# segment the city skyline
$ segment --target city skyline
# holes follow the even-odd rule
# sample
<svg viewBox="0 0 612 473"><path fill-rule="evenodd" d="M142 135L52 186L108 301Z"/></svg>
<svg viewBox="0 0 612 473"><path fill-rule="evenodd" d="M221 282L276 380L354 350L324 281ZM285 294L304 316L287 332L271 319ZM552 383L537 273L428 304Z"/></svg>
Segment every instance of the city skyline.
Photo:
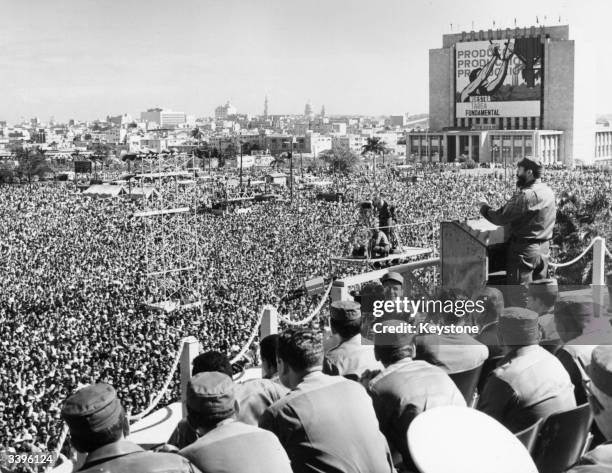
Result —
<svg viewBox="0 0 612 473"><path fill-rule="evenodd" d="M9 0L4 3L0 27L0 75L4 91L0 96L0 120L14 122L23 117L88 120L124 113L137 117L141 111L158 106L198 116L213 116L215 107L230 100L241 114L263 115L264 99L268 97L269 114L301 114L309 98L315 112L325 105L328 115L389 115L426 113L428 109L428 49L440 47L442 34L473 29L502 28L537 24L570 24L570 38L577 40L577 50L603 50L606 19L612 10L606 1L543 1L533 8L533 2L519 0L507 6L478 1L459 4L449 1L410 1L390 0L375 3L358 0L311 1L306 4L293 1L265 0L251 3L185 0L175 3L134 0L110 9L111 3L92 0L49 3L36 0L24 4ZM595 58L597 71L592 79L593 90L597 92L597 113L612 112L612 92L606 85L612 81L612 63Z"/></svg>

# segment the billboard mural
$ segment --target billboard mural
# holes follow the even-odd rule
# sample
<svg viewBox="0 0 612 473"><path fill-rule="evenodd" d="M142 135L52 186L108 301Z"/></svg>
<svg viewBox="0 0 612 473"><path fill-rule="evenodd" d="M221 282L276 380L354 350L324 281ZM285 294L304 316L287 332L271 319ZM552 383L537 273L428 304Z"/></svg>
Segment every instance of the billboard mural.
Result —
<svg viewBox="0 0 612 473"><path fill-rule="evenodd" d="M456 118L539 117L542 94L542 72L543 44L539 38L531 37L500 40L465 42L456 44Z"/></svg>

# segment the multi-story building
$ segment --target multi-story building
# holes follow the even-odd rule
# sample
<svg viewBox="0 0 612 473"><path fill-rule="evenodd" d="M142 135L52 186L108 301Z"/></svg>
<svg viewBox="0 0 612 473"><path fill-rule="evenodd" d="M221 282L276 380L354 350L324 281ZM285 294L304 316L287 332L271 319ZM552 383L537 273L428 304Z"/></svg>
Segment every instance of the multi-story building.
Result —
<svg viewBox="0 0 612 473"><path fill-rule="evenodd" d="M605 126L598 126L596 130L595 139L595 162L598 164L612 165L612 128Z"/></svg>
<svg viewBox="0 0 612 473"><path fill-rule="evenodd" d="M186 123L186 114L183 112L176 112L169 110L165 110L158 108L150 109L145 112L141 112L141 120L149 123L150 124L154 124L161 128L172 128Z"/></svg>
<svg viewBox="0 0 612 473"><path fill-rule="evenodd" d="M226 104L219 106L215 108L215 119L220 120L224 120L233 115L237 114L237 108L232 105L230 101L227 101Z"/></svg>
<svg viewBox="0 0 612 473"><path fill-rule="evenodd" d="M348 134L344 135L332 135L332 150L337 151L335 150L341 151L339 150L350 151L359 154L363 151L363 147L367 142L367 136L360 134Z"/></svg>
<svg viewBox="0 0 612 473"><path fill-rule="evenodd" d="M569 38L569 25L521 28L501 30L476 31L444 35L441 48L429 50L429 131L408 133L406 148L407 155L426 160L450 162L463 158L481 162L512 162L526 155L537 156L547 164L559 162L570 164L575 160L593 161L595 145L595 117L591 95L589 73L593 65L588 56L590 52Z"/></svg>

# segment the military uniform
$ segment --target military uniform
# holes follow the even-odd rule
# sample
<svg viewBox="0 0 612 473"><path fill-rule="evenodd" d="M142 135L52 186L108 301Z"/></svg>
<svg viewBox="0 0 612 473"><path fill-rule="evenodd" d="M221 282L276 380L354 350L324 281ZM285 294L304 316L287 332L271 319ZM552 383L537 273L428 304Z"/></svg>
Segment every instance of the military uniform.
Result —
<svg viewBox="0 0 612 473"><path fill-rule="evenodd" d="M554 312L548 312L539 315L538 323L540 330L541 338L540 345L542 346L552 353L555 353L562 344L560 337L557 331L554 319Z"/></svg>
<svg viewBox="0 0 612 473"><path fill-rule="evenodd" d="M514 433L533 425L538 419L547 417L556 412L575 407L574 388L566 371L556 357L538 345L539 337L538 315L531 310L515 307L505 308L499 320L498 330L502 344L511 350L488 378L479 400L478 409L495 418Z"/></svg>
<svg viewBox="0 0 612 473"><path fill-rule="evenodd" d="M599 446L586 454L574 467L567 471L567 473L610 473L612 470L612 442Z"/></svg>
<svg viewBox="0 0 612 473"><path fill-rule="evenodd" d="M323 373L334 376L339 375L358 380L365 371L373 371L383 369L382 365L375 359L373 345L366 345L362 344L362 336L359 334L351 338L343 341L333 348L326 354L323 365Z"/></svg>
<svg viewBox="0 0 612 473"><path fill-rule="evenodd" d="M271 431L276 434L289 456L294 473L325 473L329 472L358 473L388 473L394 471L391 460L387 442L378 429L378 424L370 399L364 389L357 383L338 377L327 376L317 370L306 375L298 386L284 398L274 404L265 412L260 421L260 427Z"/></svg>
<svg viewBox="0 0 612 473"><path fill-rule="evenodd" d="M428 334L426 335L420 335L415 338L415 344L416 350L415 359L423 360L433 365L441 367L446 373L455 373L472 369L482 365L489 356L489 350L486 346L467 334Z"/></svg>
<svg viewBox="0 0 612 473"><path fill-rule="evenodd" d="M188 459L204 473L291 473L290 463L286 453L276 437L268 431L236 421L232 421L218 426L178 453Z"/></svg>
<svg viewBox="0 0 612 473"><path fill-rule="evenodd" d="M108 443L88 453L84 465L77 471L91 473L97 472L172 473L197 473L200 471L185 459L172 453L157 453L145 451L137 445L122 438L118 438L115 442ZM113 387L104 383L86 386L67 398L62 407L61 416L70 429L70 435L74 440L87 438L125 421L125 413Z"/></svg>
<svg viewBox="0 0 612 473"><path fill-rule="evenodd" d="M342 339L326 353L323 363L323 373L333 376L338 375L347 377L355 380L359 380L364 372L368 370L373 371L380 370L384 367L376 361L372 344L363 344L361 334L359 333L348 339ZM330 312L330 316L334 323L341 324L348 322L361 322L361 317L360 304L353 301L336 301L331 304Z"/></svg>
<svg viewBox="0 0 612 473"><path fill-rule="evenodd" d="M597 325L584 333L580 336L570 341L561 347L556 354L558 358L567 371L575 387L575 391L576 401L579 405L587 401L586 393L583 384L583 375L579 366L588 370L591 362L591 356L594 349L599 345L608 345L612 344L612 329L608 320L602 318Z"/></svg>
<svg viewBox="0 0 612 473"><path fill-rule="evenodd" d="M259 419L265 410L275 402L285 396L290 390L278 383L271 380L263 379L255 379L240 383L235 384L235 395L239 405L239 410L236 416L237 420L246 424L258 426ZM180 421L167 443L175 446L180 449L185 447L197 440L198 436L187 420L184 419Z"/></svg>
<svg viewBox="0 0 612 473"><path fill-rule="evenodd" d="M261 429L235 420L235 410L236 398L235 385L228 375L218 372L203 372L192 377L187 386L186 399L189 422L204 435L178 453L191 461L204 473L291 473L289 459L276 437ZM257 451L257 456L251 453Z"/></svg>
<svg viewBox="0 0 612 473"><path fill-rule="evenodd" d="M538 420L559 411L576 407L574 388L567 373L557 358L538 345L531 345L516 349L505 358L489 377L479 400L478 409L492 416L513 432L517 432L530 426Z"/></svg>
<svg viewBox="0 0 612 473"><path fill-rule="evenodd" d="M122 440L104 446L88 454L85 463L78 471L85 473L115 472L154 473L196 473L200 471L186 459L172 453L157 453L143 450L140 446L126 440Z"/></svg>
<svg viewBox="0 0 612 473"><path fill-rule="evenodd" d="M612 469L612 346L608 343L597 347L592 351L588 372L590 376L592 395L598 402L591 402L593 408L595 423L601 432L607 436L608 443L599 446L585 455L568 473L609 473ZM595 408L596 403L600 405Z"/></svg>
<svg viewBox="0 0 612 473"><path fill-rule="evenodd" d="M593 304L590 298L580 298L572 300L564 301L557 305L556 316L562 338L567 341L558 351L556 355L569 374L575 388L576 402L581 404L587 401L587 397L583 382L585 375L584 371L588 371L591 364L592 353L598 345L612 345L612 327L607 318L594 316L593 309Z"/></svg>
<svg viewBox="0 0 612 473"><path fill-rule="evenodd" d="M497 210L493 210L487 205L483 205L480 210L481 214L493 224L503 226L508 225L509 237L506 256L507 285L521 285L533 280L546 278L548 269L548 262L550 255L549 241L552 237L556 216L556 205L554 193L549 186L537 179L515 193L507 203ZM525 305L524 294L515 295L509 305Z"/></svg>
<svg viewBox="0 0 612 473"><path fill-rule="evenodd" d="M539 317L538 322L540 330L540 345L552 353L555 353L562 344L559 333L557 331L554 316L554 307L558 297L559 291L556 279L552 278L548 278L530 282L528 286L528 308L538 311Z"/></svg>
<svg viewBox="0 0 612 473"><path fill-rule="evenodd" d="M440 368L426 362L405 358L386 368L369 383L368 390L372 398L375 411L380 425L380 429L386 437L391 447L400 453L404 461L404 465L409 468L412 464L407 442L406 433L411 422L420 413L428 409L441 406L467 406L464 397L449 376Z"/></svg>

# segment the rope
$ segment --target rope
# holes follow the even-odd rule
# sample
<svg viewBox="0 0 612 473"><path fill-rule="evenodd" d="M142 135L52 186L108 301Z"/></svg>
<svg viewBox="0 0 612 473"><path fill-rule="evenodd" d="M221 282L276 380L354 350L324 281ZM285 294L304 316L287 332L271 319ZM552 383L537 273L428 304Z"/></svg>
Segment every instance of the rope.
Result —
<svg viewBox="0 0 612 473"><path fill-rule="evenodd" d="M230 360L230 364L234 364L242 358L248 350L253 342L255 337L259 332L259 328L261 324L263 316L264 310L269 306L264 306L261 311L256 324L255 325L249 338L243 347L237 355Z"/></svg>
<svg viewBox="0 0 612 473"><path fill-rule="evenodd" d="M333 282L328 285L326 290L319 303L313 312L306 318L299 321L293 321L284 317L279 314L278 317L281 321L289 325L296 326L300 326L308 324L312 319L318 315L331 290Z"/></svg>
<svg viewBox="0 0 612 473"><path fill-rule="evenodd" d="M45 469L46 472L51 471L57 461L60 457L60 453L66 440L69 430L68 426L64 422L58 441L58 443L53 453L54 464L50 466Z"/></svg>
<svg viewBox="0 0 612 473"><path fill-rule="evenodd" d="M169 386L178 367L182 351L183 340L180 341L179 349L178 349L170 371L162 388L158 394L151 403L145 410L138 414L130 416L130 422L137 421L141 419L152 411L157 405L161 400L166 393Z"/></svg>
<svg viewBox="0 0 612 473"><path fill-rule="evenodd" d="M595 237L591 242L587 248L578 256L570 261L562 263L549 263L550 266L554 268L561 268L569 266L574 264L584 257L592 247L595 243L597 240L601 240L603 238L599 237Z"/></svg>

